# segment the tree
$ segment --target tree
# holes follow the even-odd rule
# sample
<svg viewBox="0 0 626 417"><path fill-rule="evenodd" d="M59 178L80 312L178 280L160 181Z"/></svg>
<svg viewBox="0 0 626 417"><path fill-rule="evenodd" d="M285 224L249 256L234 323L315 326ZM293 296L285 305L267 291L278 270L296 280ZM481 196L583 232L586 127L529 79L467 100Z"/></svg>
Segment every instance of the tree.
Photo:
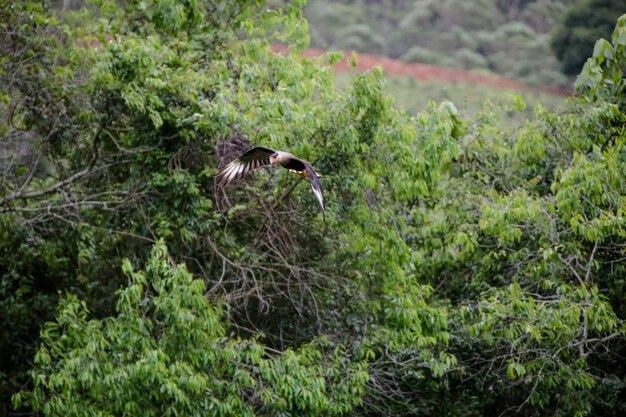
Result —
<svg viewBox="0 0 626 417"><path fill-rule="evenodd" d="M607 102L616 105L622 113L626 110L626 101L625 97L626 85L623 64L621 60L625 52L626 46L626 18L623 14L618 20L615 30L610 39L599 39L595 44L592 56L586 62L576 81L576 86L579 91L584 94L585 99L593 103Z"/></svg>
<svg viewBox="0 0 626 417"><path fill-rule="evenodd" d="M504 126L497 115L524 111L526 104L517 96L502 110L488 103L480 114L469 118L452 102L431 103L423 112L410 116L383 93L385 80L380 69L357 75L346 89L336 89L331 66L343 57L337 52L313 60L297 54L309 41L299 4L280 7L254 1L229 2L155 0L147 2L93 2L92 8L66 12L61 21L39 2L4 6L2 41L2 185L0 228L1 405L9 408L12 395L21 412L53 415L105 410L110 414L212 413L318 415L622 415L626 371L623 364L626 319L623 256L626 245L624 159L623 17L610 40L600 41L578 82L581 97L571 99L559 113L539 107L532 118L515 129ZM306 183L270 170L260 171L226 190L212 181L217 168L254 143L289 150L311 161L321 173L328 209L325 223ZM288 47L274 53L271 45L281 42Z"/></svg>
<svg viewBox="0 0 626 417"><path fill-rule="evenodd" d="M123 256L135 261L143 260L158 237L172 241L171 252L182 257L211 284L211 294L228 294L242 330L256 315L275 327L278 335L282 326L298 327L292 317L314 317L307 270L290 268L300 251L271 227L296 212L290 200L310 197L296 189L282 199L288 212L275 213L269 209L278 197L266 193L265 208L246 213L251 224L266 224L265 237L247 251L240 250L256 231L246 227L221 228L237 215L237 207L226 215L238 200L249 201L256 190L236 191L228 197L213 186L212 175L218 165L252 140L268 140L270 146L290 148L301 155L313 156L311 149L287 147L292 137L316 133L313 139L322 142L319 124L324 117L312 118L308 114L328 115L337 104L330 88L330 75L311 61L302 63L290 56L273 55L269 47L273 40L291 41L296 51L307 39L299 8L264 9L259 13L260 2L191 2L179 5L157 0L146 9L141 2L131 2L121 9L113 2L95 1L91 7L66 14L62 23L44 1L2 4L2 97L3 167L1 207L1 296L2 407L8 406L9 393L25 381L25 371L35 349L41 324L52 318L59 292L69 290L88 300L90 311L99 318L113 313L113 292L126 280L119 267ZM302 293L302 303L286 298L285 287ZM24 158L11 158L13 144L22 145ZM285 320L269 320L257 311L268 312L271 305L271 312ZM308 331L298 341L317 332L302 325ZM283 117L292 119L292 125L283 122ZM300 240L308 233L300 228Z"/></svg>
<svg viewBox="0 0 626 417"><path fill-rule="evenodd" d="M563 16L562 20L557 26L552 36L551 44L554 51L561 64L563 71L569 75L577 75L581 70L585 62L592 52L597 39L609 37L614 28L617 17L626 10L626 0L580 0L569 7Z"/></svg>
<svg viewBox="0 0 626 417"><path fill-rule="evenodd" d="M339 346L331 347L328 342L319 339L308 345L276 355L254 340L244 340L228 337L222 311L204 298L205 282L192 277L183 265L171 265L164 243L160 240L154 247L144 272L134 270L128 262L123 266L130 285L117 292L116 314L103 320L89 319L86 305L71 294L60 301L55 321L46 324L42 331L41 345L35 356L35 367L32 372L34 390L15 395L14 400L19 406L24 400L45 416L128 415L156 416L167 415L263 415L306 416L344 414L360 403L367 375L363 364L345 361L345 351Z"/></svg>

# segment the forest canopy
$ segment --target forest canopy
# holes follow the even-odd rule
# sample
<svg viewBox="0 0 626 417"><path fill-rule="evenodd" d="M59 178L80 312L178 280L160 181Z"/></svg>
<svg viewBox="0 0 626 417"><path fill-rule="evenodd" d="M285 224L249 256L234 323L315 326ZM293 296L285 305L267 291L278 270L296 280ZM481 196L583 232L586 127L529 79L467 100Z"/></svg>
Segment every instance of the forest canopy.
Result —
<svg viewBox="0 0 626 417"><path fill-rule="evenodd" d="M499 113L524 111L526 104L517 96L503 110L486 103L480 114L468 117L451 101L432 103L421 113L409 114L382 92L386 81L380 69L357 75L346 90L335 87L333 66L342 56L335 52L315 59L298 56L310 40L300 1L280 6L260 0L207 0L89 1L86 7L62 13L47 2L0 0L0 367L0 406L3 414L59 416L108 415L418 416L423 415L480 416L532 415L619 416L626 412L625 323L626 173L626 14L616 20L612 37L598 40L576 83L577 93L560 112L541 107L517 129L502 124ZM321 173L327 209L325 222L308 184L279 170L262 170L225 189L214 182L216 170L254 144L287 150L312 162ZM289 45L286 53L271 52L275 43Z"/></svg>

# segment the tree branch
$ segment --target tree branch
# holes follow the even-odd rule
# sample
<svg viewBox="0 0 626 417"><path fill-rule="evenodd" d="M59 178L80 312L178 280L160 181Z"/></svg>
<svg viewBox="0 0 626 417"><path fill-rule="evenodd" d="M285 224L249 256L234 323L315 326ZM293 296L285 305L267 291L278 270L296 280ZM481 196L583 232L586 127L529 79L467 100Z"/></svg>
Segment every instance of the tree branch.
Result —
<svg viewBox="0 0 626 417"><path fill-rule="evenodd" d="M22 198L35 198L52 193L90 174L97 159L98 154L95 148L93 156L84 169L58 182L43 190L29 191L23 191L22 189L0 199L0 207L4 206L14 200ZM94 136L94 145L103 128L103 124L100 124ZM4 211L9 211L5 209Z"/></svg>

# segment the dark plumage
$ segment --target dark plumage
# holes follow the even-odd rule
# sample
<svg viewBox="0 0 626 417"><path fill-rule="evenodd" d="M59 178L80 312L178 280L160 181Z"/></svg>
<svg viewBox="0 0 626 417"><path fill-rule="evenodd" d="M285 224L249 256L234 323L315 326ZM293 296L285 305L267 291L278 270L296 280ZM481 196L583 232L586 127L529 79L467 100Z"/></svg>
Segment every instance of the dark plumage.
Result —
<svg viewBox="0 0 626 417"><path fill-rule="evenodd" d="M310 180L312 189L318 201L325 217L325 208L322 191L322 187L319 179L320 175L315 170L311 164L287 152L279 151L266 147L258 146L249 150L228 164L219 171L217 175L218 184L222 186L226 186L233 181L243 177L250 171L263 167L271 165L278 165L306 179Z"/></svg>

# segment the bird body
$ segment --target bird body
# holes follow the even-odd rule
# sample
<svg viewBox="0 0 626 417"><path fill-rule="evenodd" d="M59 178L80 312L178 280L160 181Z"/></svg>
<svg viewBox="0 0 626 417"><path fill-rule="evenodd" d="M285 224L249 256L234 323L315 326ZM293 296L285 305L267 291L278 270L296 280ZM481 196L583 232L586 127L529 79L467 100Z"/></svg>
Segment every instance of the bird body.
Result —
<svg viewBox="0 0 626 417"><path fill-rule="evenodd" d="M227 186L231 181L241 178L251 171L263 167L273 165L278 165L310 181L312 189L321 207L323 214L325 214L325 207L323 197L321 184L319 180L320 174L318 174L310 163L287 152L275 150L267 147L257 146L247 151L239 157L232 161L220 170L217 175L218 183L223 186Z"/></svg>
<svg viewBox="0 0 626 417"><path fill-rule="evenodd" d="M290 153L282 151L276 151L274 154L270 155L270 164L278 164L284 167L288 165L298 165L297 161L298 162L303 162Z"/></svg>

